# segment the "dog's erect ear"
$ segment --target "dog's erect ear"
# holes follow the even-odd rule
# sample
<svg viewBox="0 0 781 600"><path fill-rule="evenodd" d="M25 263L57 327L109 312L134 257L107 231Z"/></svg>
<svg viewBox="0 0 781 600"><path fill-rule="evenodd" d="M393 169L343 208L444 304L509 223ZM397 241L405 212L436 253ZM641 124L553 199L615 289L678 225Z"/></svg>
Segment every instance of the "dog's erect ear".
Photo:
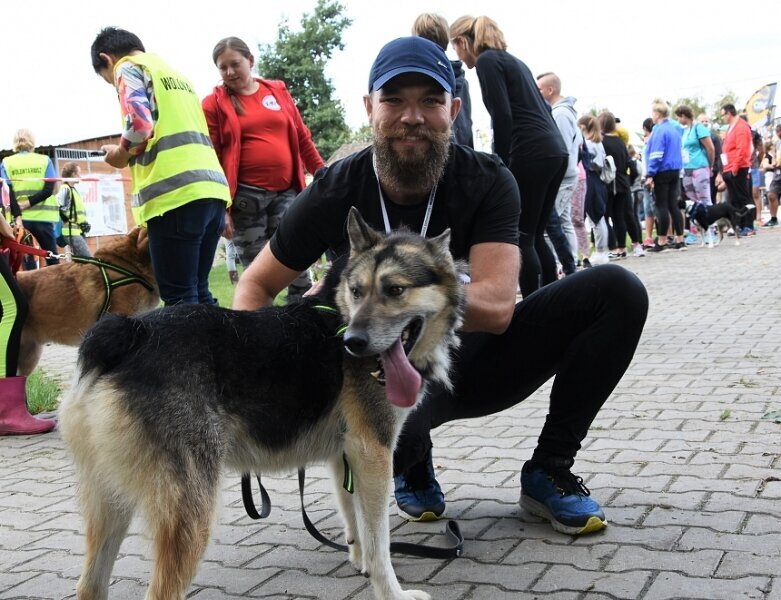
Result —
<svg viewBox="0 0 781 600"><path fill-rule="evenodd" d="M149 242L147 229L143 227L137 227L138 231L136 243L136 248L143 253L148 253Z"/></svg>
<svg viewBox="0 0 781 600"><path fill-rule="evenodd" d="M451 231L448 227L443 233L436 237L428 239L427 241L434 246L439 253L443 256L450 256L450 245Z"/></svg>
<svg viewBox="0 0 781 600"><path fill-rule="evenodd" d="M361 216L358 210L353 206L349 211L347 223L347 230L350 242L352 252L361 252L370 248L379 242L381 238L380 234L367 225Z"/></svg>

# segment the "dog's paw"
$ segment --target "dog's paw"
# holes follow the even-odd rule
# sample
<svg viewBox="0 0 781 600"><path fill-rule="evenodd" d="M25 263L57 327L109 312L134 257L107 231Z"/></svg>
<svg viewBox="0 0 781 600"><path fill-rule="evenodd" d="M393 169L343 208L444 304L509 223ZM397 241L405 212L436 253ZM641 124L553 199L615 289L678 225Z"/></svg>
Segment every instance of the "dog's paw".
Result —
<svg viewBox="0 0 781 600"><path fill-rule="evenodd" d="M431 596L427 593L423 591L419 590L404 590L401 595L394 600L431 600Z"/></svg>
<svg viewBox="0 0 781 600"><path fill-rule="evenodd" d="M353 567L360 572L365 574L366 570L363 563L362 549L360 544L357 540L355 542L348 544L349 556L349 560Z"/></svg>

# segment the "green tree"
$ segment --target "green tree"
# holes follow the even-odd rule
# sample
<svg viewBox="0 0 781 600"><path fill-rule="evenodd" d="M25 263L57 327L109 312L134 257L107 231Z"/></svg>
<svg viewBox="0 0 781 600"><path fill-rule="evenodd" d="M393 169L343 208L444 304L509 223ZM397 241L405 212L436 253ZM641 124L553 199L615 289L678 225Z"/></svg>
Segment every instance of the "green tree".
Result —
<svg viewBox="0 0 781 600"><path fill-rule="evenodd" d="M280 79L285 82L298 107L304 121L312 133L314 142L325 161L343 143L349 138L350 132L345 121L344 110L339 100L334 97L334 90L331 80L325 74L325 66L335 51L344 49L342 33L353 21L343 15L344 7L338 0L318 0L313 12L303 14L301 21L301 31L293 32L284 18L280 24L276 43L259 45L258 71L263 78Z"/></svg>
<svg viewBox="0 0 781 600"><path fill-rule="evenodd" d="M699 114L704 113L711 116L711 110L709 110L709 106L698 96L692 97L683 97L678 99L674 102L671 105L673 111L679 106L684 105L688 106L692 109L695 119L696 119Z"/></svg>
<svg viewBox="0 0 781 600"><path fill-rule="evenodd" d="M350 142L357 143L368 143L372 142L372 130L370 124L364 124L358 129L352 131L350 135Z"/></svg>
<svg viewBox="0 0 781 600"><path fill-rule="evenodd" d="M742 106L738 99L737 93L729 89L725 94L716 100L713 104L713 109L712 122L720 126L725 124L725 123L721 115L721 107L725 104L730 103L735 106L739 114L742 110Z"/></svg>

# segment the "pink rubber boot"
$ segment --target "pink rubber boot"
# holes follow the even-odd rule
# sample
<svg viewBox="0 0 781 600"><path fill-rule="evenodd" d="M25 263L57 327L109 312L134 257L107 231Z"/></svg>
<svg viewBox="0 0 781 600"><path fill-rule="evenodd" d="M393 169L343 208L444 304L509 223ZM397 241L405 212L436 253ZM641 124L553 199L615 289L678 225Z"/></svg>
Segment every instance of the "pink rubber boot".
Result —
<svg viewBox="0 0 781 600"><path fill-rule="evenodd" d="M25 389L26 377L6 377L0 379L0 435L24 435L44 433L48 432L55 428L57 422L52 419L40 419L32 416L27 410Z"/></svg>

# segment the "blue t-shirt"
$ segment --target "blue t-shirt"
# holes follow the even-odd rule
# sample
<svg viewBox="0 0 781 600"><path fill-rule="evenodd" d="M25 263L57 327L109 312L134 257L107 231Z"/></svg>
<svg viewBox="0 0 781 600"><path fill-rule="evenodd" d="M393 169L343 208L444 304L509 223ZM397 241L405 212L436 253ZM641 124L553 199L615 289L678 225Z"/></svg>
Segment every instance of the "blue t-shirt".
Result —
<svg viewBox="0 0 781 600"><path fill-rule="evenodd" d="M695 122L692 127L687 127L683 129L682 136L682 156L684 169L697 169L710 166L707 153L699 139L710 138L710 134L706 127L699 122Z"/></svg>

